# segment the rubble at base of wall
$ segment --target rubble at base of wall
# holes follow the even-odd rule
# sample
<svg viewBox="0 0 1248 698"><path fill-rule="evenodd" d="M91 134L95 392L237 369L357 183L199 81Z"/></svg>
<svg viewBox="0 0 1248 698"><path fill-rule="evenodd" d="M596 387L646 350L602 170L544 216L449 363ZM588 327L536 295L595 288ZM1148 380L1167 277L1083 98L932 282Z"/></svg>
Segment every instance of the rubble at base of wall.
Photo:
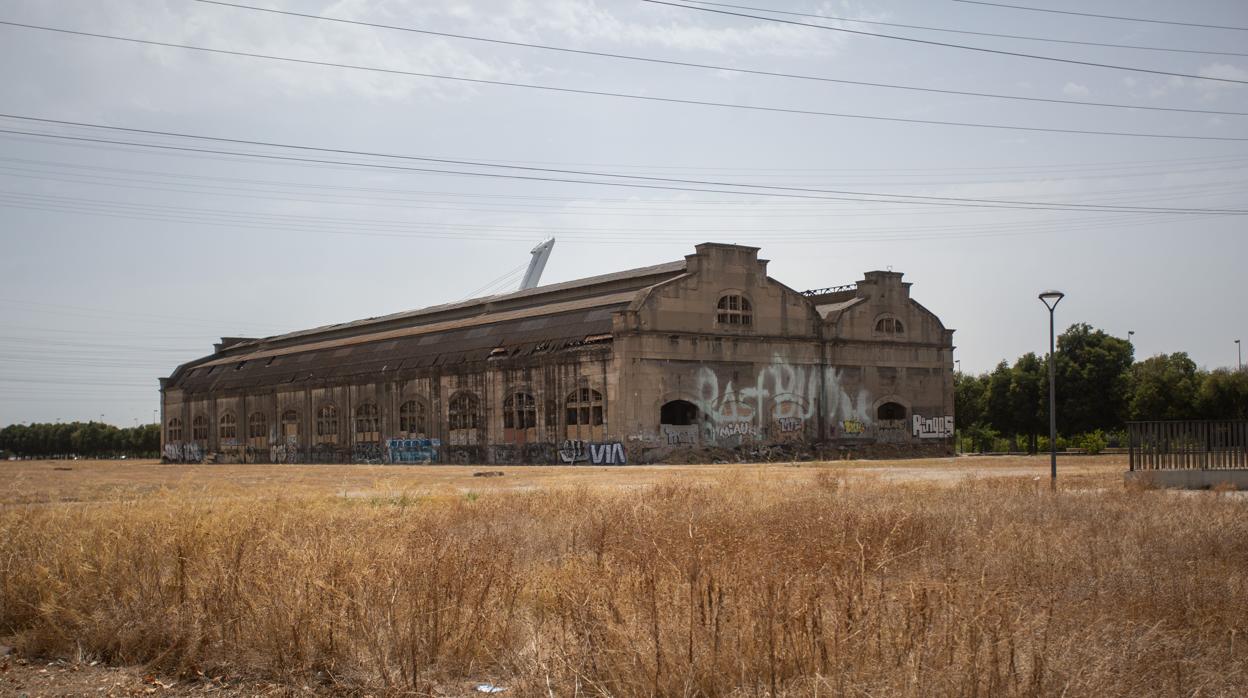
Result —
<svg viewBox="0 0 1248 698"><path fill-rule="evenodd" d="M802 443L792 442L772 445L754 445L732 448L710 447L689 447L666 449L650 449L637 457L636 462L650 464L757 463L827 461L857 459L878 460L943 457L956 455L952 443L926 443L904 444L882 443Z"/></svg>

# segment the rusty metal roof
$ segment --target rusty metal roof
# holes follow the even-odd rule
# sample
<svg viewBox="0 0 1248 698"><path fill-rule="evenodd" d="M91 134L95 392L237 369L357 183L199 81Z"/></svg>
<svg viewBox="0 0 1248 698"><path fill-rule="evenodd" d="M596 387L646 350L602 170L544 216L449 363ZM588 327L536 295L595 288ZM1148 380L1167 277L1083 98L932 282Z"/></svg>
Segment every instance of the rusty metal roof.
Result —
<svg viewBox="0 0 1248 698"><path fill-rule="evenodd" d="M229 347L231 355L258 346L280 343L321 334L333 334L387 324L436 321L439 315L462 317L468 314L535 306L550 303L542 296L560 296L578 290L592 292L594 286L611 286L632 281L628 286L636 290L654 283L658 278L677 274L685 271L686 261L671 262L557 283L509 293L487 296L456 302L293 332L234 344Z"/></svg>
<svg viewBox="0 0 1248 698"><path fill-rule="evenodd" d="M304 381L335 379L368 374L379 381L387 373L438 366L451 370L458 365L573 349L610 335L613 314L624 307L631 293L615 295L611 303L579 303L584 307L544 313L534 312L487 315L474 322L439 323L405 332L378 333L360 341L320 342L280 351L271 351L180 368L166 384L166 389L180 389L190 394L288 385L299 388Z"/></svg>

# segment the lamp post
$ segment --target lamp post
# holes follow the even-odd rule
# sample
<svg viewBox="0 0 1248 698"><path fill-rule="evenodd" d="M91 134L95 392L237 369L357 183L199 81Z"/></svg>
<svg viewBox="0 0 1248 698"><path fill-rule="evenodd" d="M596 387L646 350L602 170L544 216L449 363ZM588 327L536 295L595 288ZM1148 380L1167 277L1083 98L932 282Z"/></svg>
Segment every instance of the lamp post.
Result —
<svg viewBox="0 0 1248 698"><path fill-rule="evenodd" d="M1054 361L1055 341L1054 311L1057 305L1064 296L1062 292L1055 290L1047 290L1040 293L1038 297L1048 309L1050 314L1050 350L1048 359L1050 431L1051 478L1050 483L1052 491L1056 492L1056 479L1057 475L1056 460L1056 419L1055 396L1055 365Z"/></svg>
<svg viewBox="0 0 1248 698"><path fill-rule="evenodd" d="M961 362L960 360L955 360L956 368L957 372L961 374L961 370L960 366Z"/></svg>
<svg viewBox="0 0 1248 698"><path fill-rule="evenodd" d="M1132 344L1133 344L1132 339L1133 335L1135 334L1134 330L1129 330L1128 333L1128 342Z"/></svg>
<svg viewBox="0 0 1248 698"><path fill-rule="evenodd" d="M1240 338L1233 341L1237 346L1237 370L1242 371L1242 347Z"/></svg>

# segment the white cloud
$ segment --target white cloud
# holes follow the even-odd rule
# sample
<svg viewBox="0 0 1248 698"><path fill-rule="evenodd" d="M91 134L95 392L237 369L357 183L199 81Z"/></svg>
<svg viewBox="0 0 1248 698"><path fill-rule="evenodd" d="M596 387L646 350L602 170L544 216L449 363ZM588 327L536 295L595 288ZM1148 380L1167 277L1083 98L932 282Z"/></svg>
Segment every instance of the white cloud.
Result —
<svg viewBox="0 0 1248 698"><path fill-rule="evenodd" d="M1088 96L1091 91L1087 86L1071 82L1067 82L1062 89L1063 94L1073 97L1081 97Z"/></svg>

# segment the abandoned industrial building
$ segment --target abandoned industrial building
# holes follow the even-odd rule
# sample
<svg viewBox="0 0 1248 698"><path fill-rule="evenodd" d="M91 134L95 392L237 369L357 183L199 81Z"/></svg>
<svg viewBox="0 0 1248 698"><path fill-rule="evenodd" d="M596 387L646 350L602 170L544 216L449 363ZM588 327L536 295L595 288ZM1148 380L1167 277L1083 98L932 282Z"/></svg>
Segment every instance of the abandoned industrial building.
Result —
<svg viewBox="0 0 1248 698"><path fill-rule="evenodd" d="M883 444L926 452L946 449L953 431L953 332L914 299L900 272L872 271L851 285L800 293L769 277L758 248L705 242L680 261L260 339L223 338L211 355L182 365L161 382L164 457L172 461L459 463L642 463L726 450L745 456L807 448L868 449Z"/></svg>

